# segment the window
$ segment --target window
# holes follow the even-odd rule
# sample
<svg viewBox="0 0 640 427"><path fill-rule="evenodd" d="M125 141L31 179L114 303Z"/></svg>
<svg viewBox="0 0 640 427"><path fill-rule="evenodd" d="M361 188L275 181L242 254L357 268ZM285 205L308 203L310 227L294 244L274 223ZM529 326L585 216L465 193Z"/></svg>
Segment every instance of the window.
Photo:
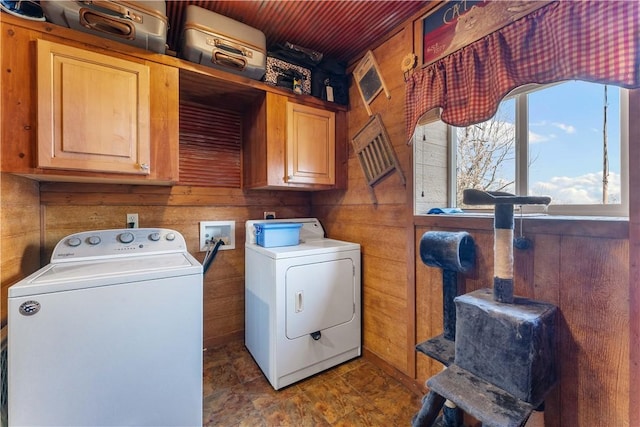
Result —
<svg viewBox="0 0 640 427"><path fill-rule="evenodd" d="M627 91L618 87L577 81L551 85L520 88L502 102L495 116L488 121L463 128L450 127L451 145L450 160L455 176L450 178L449 199L457 202L453 205L468 210L479 206L463 206L462 191L466 188L476 188L491 191L502 191L522 195L550 195L552 200L548 208L532 206L522 207L525 212L546 211L551 214L628 216L627 133Z"/></svg>

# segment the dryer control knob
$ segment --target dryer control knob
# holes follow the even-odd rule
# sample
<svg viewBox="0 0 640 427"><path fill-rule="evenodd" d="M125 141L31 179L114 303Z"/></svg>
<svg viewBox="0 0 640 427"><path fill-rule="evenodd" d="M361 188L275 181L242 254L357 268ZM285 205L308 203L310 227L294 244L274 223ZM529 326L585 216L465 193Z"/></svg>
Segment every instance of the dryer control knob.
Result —
<svg viewBox="0 0 640 427"><path fill-rule="evenodd" d="M80 245L82 240L76 237L71 237L73 238L68 239L67 244L72 247L76 247Z"/></svg>
<svg viewBox="0 0 640 427"><path fill-rule="evenodd" d="M126 232L119 235L118 238L121 243L126 243L124 244L130 243L134 240L134 236L133 234L129 232Z"/></svg>
<svg viewBox="0 0 640 427"><path fill-rule="evenodd" d="M156 232L149 234L149 239L152 241L159 241L160 239L160 233Z"/></svg>
<svg viewBox="0 0 640 427"><path fill-rule="evenodd" d="M173 233L168 233L166 236L166 240L171 241L175 240L175 234Z"/></svg>
<svg viewBox="0 0 640 427"><path fill-rule="evenodd" d="M101 243L101 238L98 236L90 236L88 239L88 243L91 245L97 245Z"/></svg>

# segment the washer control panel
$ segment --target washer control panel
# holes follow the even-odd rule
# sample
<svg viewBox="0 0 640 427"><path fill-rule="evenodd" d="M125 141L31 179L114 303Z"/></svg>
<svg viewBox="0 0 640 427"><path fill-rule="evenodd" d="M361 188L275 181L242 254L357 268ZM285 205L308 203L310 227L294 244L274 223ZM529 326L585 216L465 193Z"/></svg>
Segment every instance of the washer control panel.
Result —
<svg viewBox="0 0 640 427"><path fill-rule="evenodd" d="M125 256L157 253L182 252L187 251L185 239L179 232L170 229L152 228L136 228L134 229L121 229L89 231L72 234L60 240L54 249L51 259L51 263L83 259L92 259L104 257L113 257L119 255Z"/></svg>

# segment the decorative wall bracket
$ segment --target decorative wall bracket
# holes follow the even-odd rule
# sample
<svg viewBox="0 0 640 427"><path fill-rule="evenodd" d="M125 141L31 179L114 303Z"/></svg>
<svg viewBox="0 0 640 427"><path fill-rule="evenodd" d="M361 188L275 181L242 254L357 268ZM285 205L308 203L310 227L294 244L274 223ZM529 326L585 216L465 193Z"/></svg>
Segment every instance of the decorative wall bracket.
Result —
<svg viewBox="0 0 640 427"><path fill-rule="evenodd" d="M404 185L406 185L406 179L401 169L389 137L379 114L373 115L360 131L356 134L352 140L353 147L364 173L373 204L377 206L377 200L373 187L376 184L383 178L392 172L397 169Z"/></svg>

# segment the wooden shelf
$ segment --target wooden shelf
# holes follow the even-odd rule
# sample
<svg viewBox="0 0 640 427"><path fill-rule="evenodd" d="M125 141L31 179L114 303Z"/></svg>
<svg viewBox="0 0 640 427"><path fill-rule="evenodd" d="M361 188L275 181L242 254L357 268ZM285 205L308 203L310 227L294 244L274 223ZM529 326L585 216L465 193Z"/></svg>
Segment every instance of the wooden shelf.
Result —
<svg viewBox="0 0 640 427"><path fill-rule="evenodd" d="M84 44L86 48L111 54L117 53L161 64L175 67L179 69L181 78L189 82L196 82L203 85L200 91L221 95L232 90L234 95L258 91L275 93L296 99L297 103L314 106L334 111L348 111L348 106L327 102L309 95L298 95L286 89L273 86L268 84L187 61L173 56L160 54L88 34L79 32L47 22L38 22L21 19L4 13L1 20L5 23L31 29ZM199 94L194 89L193 94Z"/></svg>

